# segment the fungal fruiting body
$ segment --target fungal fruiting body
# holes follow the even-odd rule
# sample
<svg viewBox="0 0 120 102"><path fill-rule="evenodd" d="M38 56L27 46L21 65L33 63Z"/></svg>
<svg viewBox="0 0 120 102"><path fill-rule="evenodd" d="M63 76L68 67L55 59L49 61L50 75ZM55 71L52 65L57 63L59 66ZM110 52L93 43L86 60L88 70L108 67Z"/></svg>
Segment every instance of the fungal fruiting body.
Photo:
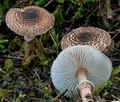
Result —
<svg viewBox="0 0 120 102"><path fill-rule="evenodd" d="M92 95L91 90L95 88L98 85L102 84L107 81L110 78L112 69L112 64L108 57L95 48L91 46L87 45L77 45L79 46L75 46L69 47L65 49L61 52L53 63L51 70L51 75L52 81L54 85L59 91L65 95L65 96L70 97L78 96L80 91L83 102L90 102L92 99Z"/></svg>
<svg viewBox="0 0 120 102"><path fill-rule="evenodd" d="M40 47L40 41L33 39L38 35L40 35L45 33L53 27L54 23L54 16L46 10L44 8L37 6L26 6L28 7L20 8L12 8L7 12L5 20L6 20L6 23L9 28L17 34L23 36L25 41L25 48L24 46L25 50L24 49L25 53L25 57L24 59L28 58L32 53L36 53L39 57L39 54L37 53L41 53L42 48L43 49L45 49Z"/></svg>
<svg viewBox="0 0 120 102"><path fill-rule="evenodd" d="M109 33L102 29L94 27L80 27L78 28L73 30L63 37L61 43L61 48L64 49L71 46L78 45L90 45L100 50L101 51L103 51L106 47L110 45L111 41L111 37L110 37Z"/></svg>
<svg viewBox="0 0 120 102"><path fill-rule="evenodd" d="M46 10L45 9L38 6L28 6L24 8L12 8L7 12L5 20L6 20L6 23L9 28L17 34L23 36L26 41L30 41L37 35L43 34L47 32L47 31L53 27L54 23L54 16L51 14Z"/></svg>

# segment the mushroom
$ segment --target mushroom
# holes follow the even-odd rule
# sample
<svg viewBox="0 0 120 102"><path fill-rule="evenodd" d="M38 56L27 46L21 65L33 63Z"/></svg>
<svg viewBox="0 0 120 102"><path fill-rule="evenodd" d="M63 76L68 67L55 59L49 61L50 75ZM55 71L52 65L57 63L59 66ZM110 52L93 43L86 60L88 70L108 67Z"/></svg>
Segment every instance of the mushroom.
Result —
<svg viewBox="0 0 120 102"><path fill-rule="evenodd" d="M111 75L112 68L112 64L108 57L95 48L89 45L77 45L79 46L74 46L66 48L66 49L61 52L53 63L52 67L51 68L51 76L53 84L55 87L57 89L66 96L69 97L74 97L79 95L79 91L81 93L82 101L85 102L89 102L93 101L93 96L91 91L98 85L105 84L103 83L107 82Z"/></svg>
<svg viewBox="0 0 120 102"><path fill-rule="evenodd" d="M70 46L79 45L77 44L84 45L90 45L94 47L95 47L101 51L103 51L106 47L110 45L111 41L111 38L108 32L106 32L106 31L99 28L91 27L80 27L70 32L66 35L63 37L61 44L61 48L64 49Z"/></svg>
<svg viewBox="0 0 120 102"><path fill-rule="evenodd" d="M7 12L5 20L6 20L6 23L9 28L17 34L23 36L26 41L30 41L37 35L39 35L45 33L50 29L53 27L54 23L54 16L48 12L48 11L43 8L36 6L29 6L27 7L26 7L22 9L16 8L12 8Z"/></svg>
<svg viewBox="0 0 120 102"><path fill-rule="evenodd" d="M33 39L38 35L45 33L53 27L54 23L54 16L51 14L46 10L45 9L38 6L28 6L26 7L21 9L19 8L12 8L7 12L5 20L6 20L6 23L9 28L17 34L23 36L25 41L26 41L28 45L27 44L28 50L31 50L33 46ZM31 51L27 52L28 53Z"/></svg>

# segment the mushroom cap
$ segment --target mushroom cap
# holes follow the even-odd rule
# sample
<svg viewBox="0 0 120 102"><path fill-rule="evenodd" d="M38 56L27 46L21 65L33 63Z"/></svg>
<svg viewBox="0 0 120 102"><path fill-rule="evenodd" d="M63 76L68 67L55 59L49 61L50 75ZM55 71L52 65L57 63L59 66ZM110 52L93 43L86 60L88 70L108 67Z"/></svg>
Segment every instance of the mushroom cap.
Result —
<svg viewBox="0 0 120 102"><path fill-rule="evenodd" d="M54 23L54 16L51 14L46 10L45 9L38 6L28 6L26 7L21 9L19 8L12 8L7 12L5 20L6 20L6 23L9 28L17 34L23 36L25 36L26 40L28 36L29 39L30 38L34 37L34 36L42 34L46 32L53 27Z"/></svg>
<svg viewBox="0 0 120 102"><path fill-rule="evenodd" d="M92 82L95 86L103 84L110 78L112 69L112 64L108 57L95 48L91 46L87 45L77 45L79 46L74 46L66 48L66 49L61 52L53 63L51 70L51 75L52 81L56 89L58 89L62 94L63 92L65 96L70 97L78 96L79 94L79 93L76 88L79 83L77 78L76 75L80 68L84 68L87 72L87 79Z"/></svg>
<svg viewBox="0 0 120 102"><path fill-rule="evenodd" d="M108 32L106 32L106 31L99 28L91 27L80 27L76 29L75 29L67 34L67 35L64 36L61 43L61 48L64 49L70 46L79 45L77 44L84 45L90 45L94 47L95 47L101 51L103 51L106 47L110 45L111 41L111 38Z"/></svg>

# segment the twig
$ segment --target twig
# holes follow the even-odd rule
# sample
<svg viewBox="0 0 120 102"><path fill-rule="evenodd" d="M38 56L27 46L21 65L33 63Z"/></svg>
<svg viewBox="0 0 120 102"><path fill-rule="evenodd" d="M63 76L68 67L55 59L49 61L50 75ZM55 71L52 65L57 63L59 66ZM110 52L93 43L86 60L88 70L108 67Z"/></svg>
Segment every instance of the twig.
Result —
<svg viewBox="0 0 120 102"><path fill-rule="evenodd" d="M72 22L67 30L66 29L65 35L68 33L73 25L73 22ZM60 41L59 42L57 46L57 55L58 53L58 48L60 45L62 40Z"/></svg>
<svg viewBox="0 0 120 102"><path fill-rule="evenodd" d="M11 56L9 55L10 56L5 55L1 56L3 58L10 58L22 60L24 58L18 57Z"/></svg>
<svg viewBox="0 0 120 102"><path fill-rule="evenodd" d="M113 94L111 95L114 99L119 100L119 98L118 98L114 95Z"/></svg>
<svg viewBox="0 0 120 102"><path fill-rule="evenodd" d="M120 33L120 32L118 32L114 35L116 36L113 36L112 40L117 37Z"/></svg>
<svg viewBox="0 0 120 102"><path fill-rule="evenodd" d="M111 4L110 0L106 0L106 4L107 12L107 17L108 19L112 19L112 15L113 13L112 9L110 8Z"/></svg>
<svg viewBox="0 0 120 102"><path fill-rule="evenodd" d="M59 93L54 99L52 99L53 102L57 100L63 93Z"/></svg>
<svg viewBox="0 0 120 102"><path fill-rule="evenodd" d="M35 74L40 82L41 84L42 82L40 78L40 77L35 69L33 70Z"/></svg>
<svg viewBox="0 0 120 102"><path fill-rule="evenodd" d="M49 31L50 36L55 45L57 45L57 43L54 38L51 32Z"/></svg>
<svg viewBox="0 0 120 102"><path fill-rule="evenodd" d="M120 62L120 59L119 59L114 58L110 60L115 61L116 61Z"/></svg>
<svg viewBox="0 0 120 102"><path fill-rule="evenodd" d="M40 71L39 72L40 74L49 79L49 77Z"/></svg>
<svg viewBox="0 0 120 102"><path fill-rule="evenodd" d="M87 25L88 21L88 20L92 14L100 8L100 6L104 5L103 4L103 2L97 7L87 16L86 21L84 25L85 27Z"/></svg>
<svg viewBox="0 0 120 102"><path fill-rule="evenodd" d="M16 4L11 7L15 7L23 3L25 3L29 1L30 0L16 0Z"/></svg>
<svg viewBox="0 0 120 102"><path fill-rule="evenodd" d="M0 72L5 73L3 74L8 74L6 72L1 69L3 68L0 68Z"/></svg>
<svg viewBox="0 0 120 102"><path fill-rule="evenodd" d="M73 22L72 22L69 27L65 33L66 35L68 33L73 25Z"/></svg>
<svg viewBox="0 0 120 102"><path fill-rule="evenodd" d="M44 7L48 6L49 4L53 2L53 0L51 0L46 4L45 3Z"/></svg>
<svg viewBox="0 0 120 102"><path fill-rule="evenodd" d="M1 102L10 102L7 98L3 97L1 100Z"/></svg>

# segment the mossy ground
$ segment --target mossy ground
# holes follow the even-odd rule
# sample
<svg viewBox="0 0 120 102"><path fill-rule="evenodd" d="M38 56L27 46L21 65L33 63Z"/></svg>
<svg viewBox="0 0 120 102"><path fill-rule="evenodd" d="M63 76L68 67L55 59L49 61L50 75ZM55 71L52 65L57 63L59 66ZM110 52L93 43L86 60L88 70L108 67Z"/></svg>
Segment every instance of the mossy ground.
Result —
<svg viewBox="0 0 120 102"><path fill-rule="evenodd" d="M51 81L50 74L51 65L61 50L60 46L60 42L63 36L73 29L82 26L91 26L98 27L105 30L109 32L112 38L113 46L107 51L106 55L112 60L113 64L113 74L107 84L102 90L98 90L98 93L103 101L111 102L109 101L114 100L120 101L120 46L120 4L119 0L111 0L110 9L108 4L103 0L11 0L13 1L7 0L0 0L0 101L3 102L60 102L78 102L80 99L69 99L60 94L54 87ZM35 57L31 61L27 58L28 64L23 66L24 48L23 50L24 41L23 37L17 35L13 32L6 26L5 19L5 15L8 10L13 7L24 7L30 5L37 5L45 8L50 12L54 14L55 18L55 25L50 31L43 35L37 37L37 38L41 45L41 49L44 49L44 54L40 53L40 56L31 56L30 58ZM42 59L41 57L42 54Z"/></svg>

